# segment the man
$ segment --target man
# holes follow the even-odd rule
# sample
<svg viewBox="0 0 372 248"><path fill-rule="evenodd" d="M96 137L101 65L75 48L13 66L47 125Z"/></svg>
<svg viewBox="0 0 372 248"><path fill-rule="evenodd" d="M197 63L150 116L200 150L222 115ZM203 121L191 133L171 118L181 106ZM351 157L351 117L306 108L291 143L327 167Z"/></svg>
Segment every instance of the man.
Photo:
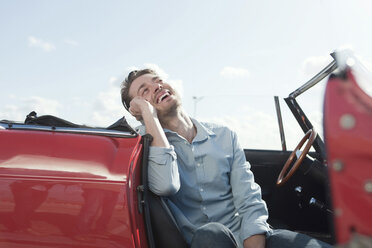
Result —
<svg viewBox="0 0 372 248"><path fill-rule="evenodd" d="M123 83L121 91L123 105L134 116L143 123L140 131L150 133L153 138L149 153L149 186L151 191L158 195L167 197L169 206L187 242L192 248L211 247L245 247L265 247L266 239L271 247L292 247L294 239L304 241L296 247L321 247L326 245L306 236L284 231L275 236L267 223L268 213L265 202L261 199L261 189L255 182L249 165L246 161L243 149L239 145L236 134L225 127L207 123L200 123L196 120L192 119L183 111L180 98L175 89L162 80L153 70L146 69L131 72Z"/></svg>

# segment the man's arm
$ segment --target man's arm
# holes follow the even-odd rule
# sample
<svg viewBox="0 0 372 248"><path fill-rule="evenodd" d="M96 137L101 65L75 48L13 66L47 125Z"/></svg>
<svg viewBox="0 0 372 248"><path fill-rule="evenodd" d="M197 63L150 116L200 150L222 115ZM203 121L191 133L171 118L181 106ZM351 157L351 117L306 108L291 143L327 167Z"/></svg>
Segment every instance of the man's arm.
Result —
<svg viewBox="0 0 372 248"><path fill-rule="evenodd" d="M230 181L232 188L234 202L239 214L242 218L240 233L240 238L246 245L243 247L261 247L259 246L248 246L251 245L261 244L263 248L265 244L265 233L270 230L268 223L267 225L268 212L266 204L262 199L260 186L254 182L254 177L252 172L250 169L250 165L247 161L243 150L238 143L236 134L232 131L233 153L233 161L231 167Z"/></svg>
<svg viewBox="0 0 372 248"><path fill-rule="evenodd" d="M136 117L137 120L142 120L146 129L146 133L150 134L153 138L149 151L149 166L148 170L149 186L150 190L156 194L162 196L166 196L174 194L180 189L180 182L177 161L177 157L173 147L169 143L159 122L156 110L149 102L140 97L136 97L131 101L129 110L132 115Z"/></svg>

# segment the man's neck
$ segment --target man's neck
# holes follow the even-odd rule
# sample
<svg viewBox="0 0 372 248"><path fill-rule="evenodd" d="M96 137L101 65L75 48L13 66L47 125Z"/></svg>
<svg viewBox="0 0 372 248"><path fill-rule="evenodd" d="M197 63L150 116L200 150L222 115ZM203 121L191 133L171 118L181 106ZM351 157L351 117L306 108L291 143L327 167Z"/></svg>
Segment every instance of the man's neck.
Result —
<svg viewBox="0 0 372 248"><path fill-rule="evenodd" d="M190 144L196 135L196 128L190 118L183 110L179 110L175 115L169 116L159 119L162 126L162 127L170 130L185 138Z"/></svg>

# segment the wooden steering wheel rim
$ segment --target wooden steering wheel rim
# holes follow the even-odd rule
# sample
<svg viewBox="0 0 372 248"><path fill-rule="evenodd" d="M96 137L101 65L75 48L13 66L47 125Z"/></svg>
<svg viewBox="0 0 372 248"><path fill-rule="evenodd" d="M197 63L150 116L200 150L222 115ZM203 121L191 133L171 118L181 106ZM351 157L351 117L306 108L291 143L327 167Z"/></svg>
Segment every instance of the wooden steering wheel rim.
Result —
<svg viewBox="0 0 372 248"><path fill-rule="evenodd" d="M290 155L288 159L282 169L278 177L276 182L277 186L280 186L284 184L291 178L294 173L299 167L302 162L308 153L317 136L317 132L315 130L311 129L304 135L304 136L301 140L297 146ZM285 174L296 155L296 151L300 149L302 147L306 140L308 140L301 154L295 163L287 174L286 176Z"/></svg>

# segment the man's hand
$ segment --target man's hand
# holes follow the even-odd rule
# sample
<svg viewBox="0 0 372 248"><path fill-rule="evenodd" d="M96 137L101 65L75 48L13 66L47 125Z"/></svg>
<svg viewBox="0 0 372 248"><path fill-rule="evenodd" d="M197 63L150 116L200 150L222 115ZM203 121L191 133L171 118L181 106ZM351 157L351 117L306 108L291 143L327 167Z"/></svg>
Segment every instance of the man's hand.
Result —
<svg viewBox="0 0 372 248"><path fill-rule="evenodd" d="M244 240L244 248L265 248L265 235L254 235Z"/></svg>
<svg viewBox="0 0 372 248"><path fill-rule="evenodd" d="M146 100L144 98L137 96L131 100L130 105L129 112L139 121L141 121L146 114L151 115L154 117L157 117L156 109Z"/></svg>
<svg viewBox="0 0 372 248"><path fill-rule="evenodd" d="M155 108L150 104L150 102L141 97L137 96L131 100L130 105L129 111L138 121L142 121L146 128L146 132L153 136L153 140L150 146L161 147L170 147L169 143L166 137L162 127L158 119L157 112Z"/></svg>

